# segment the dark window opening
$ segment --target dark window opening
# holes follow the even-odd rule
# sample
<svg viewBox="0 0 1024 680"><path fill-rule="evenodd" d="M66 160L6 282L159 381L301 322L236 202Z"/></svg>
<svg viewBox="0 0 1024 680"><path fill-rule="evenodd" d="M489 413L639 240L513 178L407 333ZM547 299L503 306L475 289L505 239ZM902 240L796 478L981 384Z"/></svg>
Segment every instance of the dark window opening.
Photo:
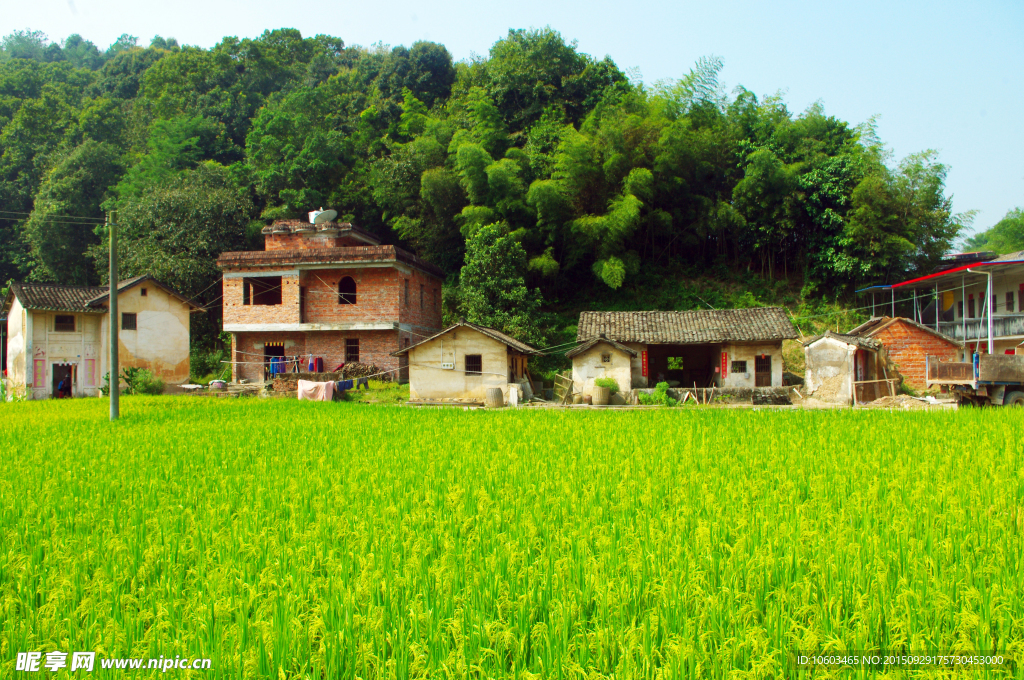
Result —
<svg viewBox="0 0 1024 680"><path fill-rule="evenodd" d="M270 276L268 277L253 277L244 279L243 304L260 305L282 305L282 276Z"/></svg>
<svg viewBox="0 0 1024 680"><path fill-rule="evenodd" d="M137 313L122 313L121 326L121 330L130 330L132 331L137 330Z"/></svg>
<svg viewBox="0 0 1024 680"><path fill-rule="evenodd" d="M465 369L466 375L477 376L482 375L482 355L465 355Z"/></svg>
<svg viewBox="0 0 1024 680"><path fill-rule="evenodd" d="M1011 292L1007 292L1005 297L1006 303L1006 307L1005 312L1014 312L1014 294Z"/></svg>
<svg viewBox="0 0 1024 680"><path fill-rule="evenodd" d="M345 344L345 363L359 363L359 339L346 339Z"/></svg>
<svg viewBox="0 0 1024 680"><path fill-rule="evenodd" d="M146 288L141 288L141 296L148 296L148 289Z"/></svg>
<svg viewBox="0 0 1024 680"><path fill-rule="evenodd" d="M972 296L968 301L968 318L975 318L975 302Z"/></svg>
<svg viewBox="0 0 1024 680"><path fill-rule="evenodd" d="M425 301L424 303L425 295L425 286L422 284L420 284L420 306L421 310L425 308Z"/></svg>
<svg viewBox="0 0 1024 680"><path fill-rule="evenodd" d="M437 288L433 289L433 307L434 311L438 311L438 293Z"/></svg>
<svg viewBox="0 0 1024 680"><path fill-rule="evenodd" d="M405 306L409 306L410 303L409 298L409 280L405 278L404 283L404 296Z"/></svg>
<svg viewBox="0 0 1024 680"><path fill-rule="evenodd" d="M995 295L991 296L991 300L990 305L991 303L990 313L994 314L995 313L997 312L997 298Z"/></svg>
<svg viewBox="0 0 1024 680"><path fill-rule="evenodd" d="M957 302L957 312L958 318L964 318L964 305L962 300Z"/></svg>
<svg viewBox="0 0 1024 680"><path fill-rule="evenodd" d="M731 361L731 373L747 373L747 363L744 359L743 361Z"/></svg>
<svg viewBox="0 0 1024 680"><path fill-rule="evenodd" d="M72 315L57 315L55 318L55 326L54 328L55 332L75 332L75 317Z"/></svg>
<svg viewBox="0 0 1024 680"><path fill-rule="evenodd" d="M611 354L610 352L606 352L601 354L601 362L604 363L611 363Z"/></svg>
<svg viewBox="0 0 1024 680"><path fill-rule="evenodd" d="M339 281L338 288L339 295L338 304L356 304L357 298L357 287L355 282L351 277L345 276Z"/></svg>
<svg viewBox="0 0 1024 680"><path fill-rule="evenodd" d="M667 366L668 370L685 370L683 357L667 357Z"/></svg>

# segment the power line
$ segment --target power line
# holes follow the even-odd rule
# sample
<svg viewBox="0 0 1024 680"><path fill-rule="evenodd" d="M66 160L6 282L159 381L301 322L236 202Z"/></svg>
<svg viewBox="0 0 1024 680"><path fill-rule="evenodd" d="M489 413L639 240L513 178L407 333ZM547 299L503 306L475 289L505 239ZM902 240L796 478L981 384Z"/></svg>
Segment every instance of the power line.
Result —
<svg viewBox="0 0 1024 680"><path fill-rule="evenodd" d="M62 218L77 220L95 221L100 224L105 223L105 218L100 218L84 216L70 215L64 215L55 213L40 215L36 212L30 213L0 210L0 215L15 215L27 217L31 216L34 214L41 219Z"/></svg>

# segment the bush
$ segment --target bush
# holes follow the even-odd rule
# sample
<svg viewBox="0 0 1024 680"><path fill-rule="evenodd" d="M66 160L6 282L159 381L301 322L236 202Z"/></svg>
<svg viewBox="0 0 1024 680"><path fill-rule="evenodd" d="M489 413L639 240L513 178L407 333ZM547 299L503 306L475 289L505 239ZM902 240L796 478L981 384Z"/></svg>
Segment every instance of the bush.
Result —
<svg viewBox="0 0 1024 680"><path fill-rule="evenodd" d="M191 382L197 382L198 377L223 374L224 366L231 366L221 363L225 356L224 350L219 349L210 351L194 350L190 353L190 366Z"/></svg>
<svg viewBox="0 0 1024 680"><path fill-rule="evenodd" d="M668 396L667 391L669 387L667 382L661 382L656 385L654 394L649 394L642 392L639 395L639 400L642 405L657 405L669 407L676 406L678 401Z"/></svg>
<svg viewBox="0 0 1024 680"><path fill-rule="evenodd" d="M146 369L127 367L122 369L121 377L124 381L126 385L125 393L130 394L144 394L155 395L162 394L164 387L164 382Z"/></svg>
<svg viewBox="0 0 1024 680"><path fill-rule="evenodd" d="M607 388L612 394L619 392L619 386L617 382L614 378L598 378L593 381L596 386Z"/></svg>

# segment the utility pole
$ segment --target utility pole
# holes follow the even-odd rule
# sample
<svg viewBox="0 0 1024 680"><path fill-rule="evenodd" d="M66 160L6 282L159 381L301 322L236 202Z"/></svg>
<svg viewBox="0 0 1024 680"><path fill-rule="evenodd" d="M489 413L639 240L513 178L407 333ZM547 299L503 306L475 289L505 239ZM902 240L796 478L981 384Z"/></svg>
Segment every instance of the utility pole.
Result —
<svg viewBox="0 0 1024 680"><path fill-rule="evenodd" d="M109 302L108 306L110 323L109 337L110 341L109 381L110 389L110 420L115 422L119 417L119 359L118 355L119 335L117 293L118 273L116 221L116 212L110 212L107 216L107 224L109 232Z"/></svg>

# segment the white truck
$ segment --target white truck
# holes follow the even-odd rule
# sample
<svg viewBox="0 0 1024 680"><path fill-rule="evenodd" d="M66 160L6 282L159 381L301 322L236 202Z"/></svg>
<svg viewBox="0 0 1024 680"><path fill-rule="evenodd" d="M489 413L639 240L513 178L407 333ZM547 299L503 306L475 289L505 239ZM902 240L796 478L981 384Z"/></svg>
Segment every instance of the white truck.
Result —
<svg viewBox="0 0 1024 680"><path fill-rule="evenodd" d="M1024 406L1024 355L992 355L974 353L971 362L948 362L929 355L926 359L926 380L928 387L939 386L947 389L954 395L960 405Z"/></svg>

